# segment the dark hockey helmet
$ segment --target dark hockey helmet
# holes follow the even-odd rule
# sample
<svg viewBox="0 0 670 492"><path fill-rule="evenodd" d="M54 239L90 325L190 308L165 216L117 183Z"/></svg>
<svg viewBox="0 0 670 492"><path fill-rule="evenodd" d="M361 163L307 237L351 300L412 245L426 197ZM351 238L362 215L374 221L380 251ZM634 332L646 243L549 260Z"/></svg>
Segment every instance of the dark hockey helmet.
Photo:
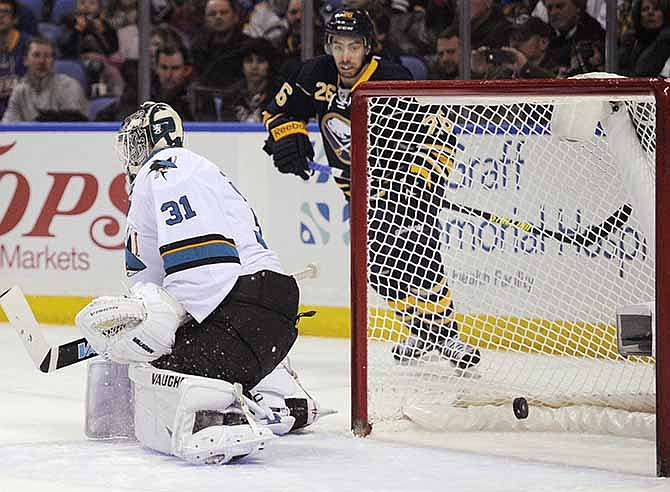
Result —
<svg viewBox="0 0 670 492"><path fill-rule="evenodd" d="M366 49L368 55L372 49L375 30L372 20L366 10L355 8L345 8L335 11L325 27L325 41L326 51L329 52L329 48L332 36L336 35L345 36L358 36L363 38Z"/></svg>

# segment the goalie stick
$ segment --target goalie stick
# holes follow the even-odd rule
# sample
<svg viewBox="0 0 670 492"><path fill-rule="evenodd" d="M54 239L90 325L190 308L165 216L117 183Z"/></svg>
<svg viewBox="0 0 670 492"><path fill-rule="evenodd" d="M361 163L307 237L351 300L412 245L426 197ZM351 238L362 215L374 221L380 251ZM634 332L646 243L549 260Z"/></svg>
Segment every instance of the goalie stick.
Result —
<svg viewBox="0 0 670 492"><path fill-rule="evenodd" d="M14 286L0 294L0 303L10 323L20 337L24 347L37 369L44 373L50 373L62 368L78 363L98 355L84 337L57 345L51 345L47 342L42 330L35 317L20 287ZM298 281L310 278L316 278L319 272L317 264L311 263L304 270L291 274Z"/></svg>
<svg viewBox="0 0 670 492"><path fill-rule="evenodd" d="M530 234L551 238L565 244L588 247L594 244L600 239L606 239L610 233L626 224L632 213L632 207L629 203L624 204L599 224L589 226L582 232L575 232L569 233L552 230L537 226L532 223L482 210L472 207L444 200L442 204L445 209L472 216L481 218L490 222L504 225L508 225ZM311 161L308 166L313 170L337 176L341 175L342 170Z"/></svg>

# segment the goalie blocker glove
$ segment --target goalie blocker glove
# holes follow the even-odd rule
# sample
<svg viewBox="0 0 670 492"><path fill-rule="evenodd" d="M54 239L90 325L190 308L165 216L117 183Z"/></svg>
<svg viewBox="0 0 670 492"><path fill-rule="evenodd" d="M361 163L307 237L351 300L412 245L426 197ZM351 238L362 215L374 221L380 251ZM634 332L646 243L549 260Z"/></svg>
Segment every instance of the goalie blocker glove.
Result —
<svg viewBox="0 0 670 492"><path fill-rule="evenodd" d="M264 145L263 149L267 154L272 156L274 164L281 173L298 175L304 180L308 180L310 176L309 163L314 157L314 151L308 135L306 124L301 121L292 120L282 115L269 119L267 125L270 134Z"/></svg>

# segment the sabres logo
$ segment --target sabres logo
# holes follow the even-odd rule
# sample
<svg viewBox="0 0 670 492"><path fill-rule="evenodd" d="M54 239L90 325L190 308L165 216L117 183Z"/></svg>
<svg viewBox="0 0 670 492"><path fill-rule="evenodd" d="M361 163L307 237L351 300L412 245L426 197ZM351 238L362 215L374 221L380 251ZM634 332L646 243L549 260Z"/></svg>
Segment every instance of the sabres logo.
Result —
<svg viewBox="0 0 670 492"><path fill-rule="evenodd" d="M351 125L350 120L339 114L335 113L327 113L322 120L323 133L329 145L343 164L351 165Z"/></svg>

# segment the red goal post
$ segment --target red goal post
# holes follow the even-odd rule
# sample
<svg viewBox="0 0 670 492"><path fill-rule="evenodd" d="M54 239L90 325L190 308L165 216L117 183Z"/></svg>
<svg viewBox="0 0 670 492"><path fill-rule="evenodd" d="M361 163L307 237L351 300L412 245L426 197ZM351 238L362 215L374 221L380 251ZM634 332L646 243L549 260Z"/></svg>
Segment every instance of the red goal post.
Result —
<svg viewBox="0 0 670 492"><path fill-rule="evenodd" d="M378 300L369 305L369 298L378 296L369 285L368 256L368 208L369 200L368 165L368 154L373 146L370 142L370 132L380 131L376 121L374 128L369 127L371 101L389 101L406 98L418 98L427 106L450 104L457 106L471 105L472 109L479 106L479 100L485 105L498 99L503 100L501 107L513 99L517 105L531 103L535 100L569 99L575 108L581 108L580 98L587 102L600 95L603 101L632 99L649 97L653 98L656 110L655 141L655 247L649 246L650 251L655 251L655 261L648 261L652 274L652 288L656 299L655 380L655 398L656 418L657 470L659 476L670 476L670 417L669 413L670 397L670 344L659 341L668 337L670 326L670 254L670 228L666 225L670 219L670 166L670 127L668 123L670 112L668 99L670 95L670 84L662 80L652 79L619 79L593 79L470 81L389 81L364 83L353 92L352 115L352 154L351 233L351 297L352 349L351 364L352 386L352 430L359 435L366 435L371 431L374 420L370 415L369 398L384 392L384 388L371 390L368 378L371 365L368 355L368 344L383 345L379 352L383 354L390 353L390 347L409 334L407 331L390 334L400 322L391 314L385 313L383 321L373 320L372 312L378 313L382 309ZM430 388L424 390L445 400L445 406L449 404L447 392L436 388L434 383L444 384L439 372L445 370L446 365L431 361ZM483 348L482 363L486 360L488 352L497 352L489 334L487 340L476 340L470 332L466 337L468 341ZM423 372L412 365L404 365L412 369L400 369L389 376L390 380L411 381L420 381L413 373L408 379L399 371L412 372ZM556 257L570 256L564 252L570 248L592 253L591 246L574 246L563 240L569 246L550 246L557 248ZM478 216L488 222L498 220L499 226L497 240L505 236L503 229L510 223L500 222L500 217L491 214L493 218L482 215ZM591 168L608 165L601 156L594 154L593 159L594 165L585 167L585 174L589 173ZM581 350L582 341L574 342L572 335L556 334L557 339L565 338L570 346L577 345L577 350ZM470 314L459 312L458 295L454 292L455 312L461 323ZM610 354L603 356L601 351L612 350L598 345L594 359L600 360L615 357ZM517 344L518 331L509 336L514 340L504 343L504 350L515 351L508 348ZM469 163L461 166L472 174L477 160L469 156ZM491 126L497 126L507 113L498 110ZM478 212L485 206L471 202L465 207ZM514 215L516 208L504 210L500 213L510 214L512 219L525 219ZM519 351L522 358L535 350L527 347ZM577 229L582 219L582 209L576 209ZM497 325L495 334L505 338L504 329ZM480 126L481 120L468 120L470 126ZM589 322L578 326L579 330L588 331ZM592 354L594 348L586 343L585 353ZM419 389L412 394L411 398L418 397L424 389ZM543 313L539 318L559 319ZM467 391L460 386L458 392L459 397ZM603 322L610 327L615 321L609 319ZM521 278L512 280L522 285L525 280ZM508 327L511 318L505 317L504 325ZM523 175L518 165L515 176ZM621 244L631 239L622 235ZM522 241L515 232L515 244ZM540 217L544 218L543 204L540 208ZM590 338L598 337L599 332L589 334ZM520 154L522 142L517 149L517 160ZM550 402L547 406L556 407L561 405ZM494 398L492 392L483 398ZM483 184L490 174L480 179ZM368 335L374 333L378 334L368 340ZM452 279L459 275L454 269ZM481 281L470 276L472 282ZM608 405L599 401L595 405ZM420 379L429 377L422 373ZM608 369L607 374L617 371ZM396 134L390 131L391 139ZM603 246L603 255L608 247ZM513 235L507 232L507 239ZM471 400L469 404L479 405ZM459 224L468 222L463 219ZM481 379L485 384L486 376ZM471 241L474 249L474 237ZM401 127L394 127L395 132ZM570 322L573 327L578 324Z"/></svg>

